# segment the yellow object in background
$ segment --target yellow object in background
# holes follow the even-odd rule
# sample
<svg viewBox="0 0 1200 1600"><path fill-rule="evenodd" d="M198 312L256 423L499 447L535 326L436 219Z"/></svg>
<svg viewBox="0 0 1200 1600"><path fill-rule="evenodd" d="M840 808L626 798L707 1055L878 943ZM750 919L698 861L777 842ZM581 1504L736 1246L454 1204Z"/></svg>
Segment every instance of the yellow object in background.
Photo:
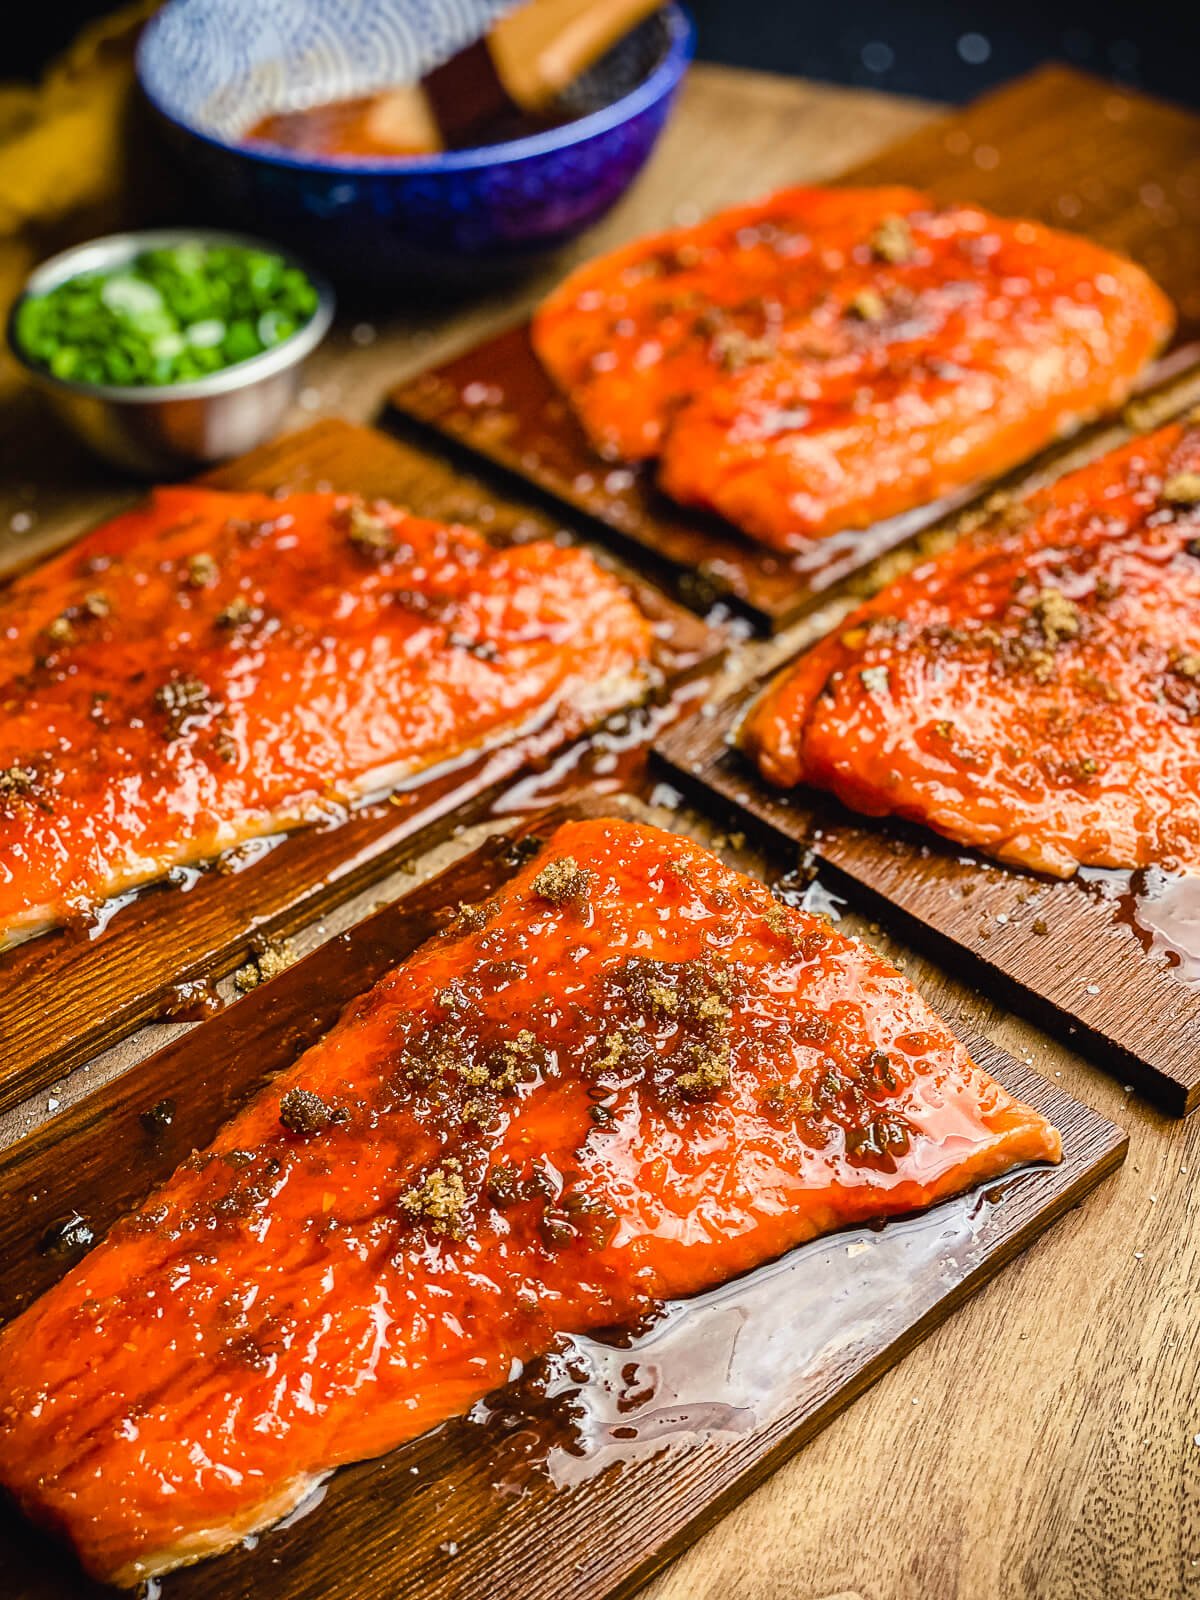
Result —
<svg viewBox="0 0 1200 1600"><path fill-rule="evenodd" d="M127 135L134 88L133 53L140 27L156 8L157 0L138 0L84 29L68 50L49 67L40 85L0 84L0 315L5 316L33 264L47 254L89 236L144 220L147 187L133 167L132 144ZM5 359L0 369L0 391L14 385L18 370Z"/></svg>

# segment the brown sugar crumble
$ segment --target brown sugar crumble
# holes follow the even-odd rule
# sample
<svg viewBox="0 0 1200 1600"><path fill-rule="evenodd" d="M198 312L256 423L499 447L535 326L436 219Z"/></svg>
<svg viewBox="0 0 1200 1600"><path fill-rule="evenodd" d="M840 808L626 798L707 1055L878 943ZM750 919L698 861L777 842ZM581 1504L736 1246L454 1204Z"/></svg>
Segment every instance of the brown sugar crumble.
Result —
<svg viewBox="0 0 1200 1600"><path fill-rule="evenodd" d="M624 1037L618 1033L611 1033L604 1040L604 1051L592 1064L590 1070L593 1075L600 1075L618 1068L627 1051L627 1047Z"/></svg>
<svg viewBox="0 0 1200 1600"><path fill-rule="evenodd" d="M772 896L771 902L763 914L763 919L770 931L777 937L786 941L793 951L800 948L804 935L790 916L787 905ZM805 881L810 882L815 876L815 872L810 872Z"/></svg>
<svg viewBox="0 0 1200 1600"><path fill-rule="evenodd" d="M1163 484L1162 498L1172 505L1188 507L1200 504L1200 472L1184 471L1168 477Z"/></svg>
<svg viewBox="0 0 1200 1600"><path fill-rule="evenodd" d="M532 888L536 895L554 904L562 904L586 898L592 878L592 872L580 868L574 857L566 856L548 864L534 878Z"/></svg>
<svg viewBox="0 0 1200 1600"><path fill-rule="evenodd" d="M298 958L291 940L286 938L264 938L251 940L251 959L234 972L234 984L239 993L246 993L290 967Z"/></svg>
<svg viewBox="0 0 1200 1600"><path fill-rule="evenodd" d="M906 220L898 215L889 215L884 218L871 236L870 245L872 253L877 259L893 264L899 264L909 261L915 252L911 230Z"/></svg>
<svg viewBox="0 0 1200 1600"><path fill-rule="evenodd" d="M811 1088L806 1085L794 1085L779 1079L766 1083L758 1097L758 1103L764 1110L778 1114L797 1114L804 1115L812 1112L815 1105Z"/></svg>
<svg viewBox="0 0 1200 1600"><path fill-rule="evenodd" d="M399 1202L401 1208L416 1220L423 1222L431 1231L456 1239L462 1238L465 1231L467 1196L459 1162L454 1158L446 1158L440 1167L433 1168L420 1183L403 1194Z"/></svg>
<svg viewBox="0 0 1200 1600"><path fill-rule="evenodd" d="M47 636L55 643L62 644L69 644L77 638L75 627L69 617L65 614L57 617L50 622L46 629Z"/></svg>
<svg viewBox="0 0 1200 1600"><path fill-rule="evenodd" d="M854 295L848 306L848 314L860 321L868 323L878 323L884 319L886 312L885 304L880 294L872 289L863 289Z"/></svg>
<svg viewBox="0 0 1200 1600"><path fill-rule="evenodd" d="M542 1064L543 1052L535 1035L529 1029L522 1029L513 1037L502 1041L499 1048L499 1065L489 1072L488 1077L492 1085L502 1091L511 1090L519 1083L528 1080Z"/></svg>
<svg viewBox="0 0 1200 1600"><path fill-rule="evenodd" d="M498 1208L513 1204L520 1196L520 1173L514 1165L503 1163L496 1163L489 1168L485 1182L485 1186L488 1197Z"/></svg>
<svg viewBox="0 0 1200 1600"><path fill-rule="evenodd" d="M452 927L454 932L471 933L481 931L486 925L491 911L487 902L475 903L459 902Z"/></svg>
<svg viewBox="0 0 1200 1600"><path fill-rule="evenodd" d="M213 557L208 552L200 552L189 555L185 563L187 585L194 589L206 589L218 582L219 572L217 564Z"/></svg>
<svg viewBox="0 0 1200 1600"><path fill-rule="evenodd" d="M279 1120L291 1132L302 1135L313 1135L324 1131L334 1122L347 1120L345 1114L331 1107L315 1093L301 1088L295 1088L286 1092L281 1098Z"/></svg>
<svg viewBox="0 0 1200 1600"><path fill-rule="evenodd" d="M259 620L261 613L251 602L243 596L237 596L217 614L215 621L219 627L231 629Z"/></svg>
<svg viewBox="0 0 1200 1600"><path fill-rule="evenodd" d="M1048 643L1053 646L1064 640L1076 638L1080 630L1080 614L1076 605L1064 596L1060 589L1052 587L1044 589L1032 606L1032 614Z"/></svg>
<svg viewBox="0 0 1200 1600"><path fill-rule="evenodd" d="M0 799L7 796L28 795L34 790L37 780L35 769L14 764L10 767L0 771Z"/></svg>
<svg viewBox="0 0 1200 1600"><path fill-rule="evenodd" d="M156 706L166 714L168 737L175 738L180 735L188 718L210 708L208 687L195 676L186 675L169 679L159 687L154 696Z"/></svg>
<svg viewBox="0 0 1200 1600"><path fill-rule="evenodd" d="M355 506L350 509L347 520L347 531L350 541L359 553L374 559L381 559L397 550L397 541L395 531L385 520L371 516L362 506Z"/></svg>
<svg viewBox="0 0 1200 1600"><path fill-rule="evenodd" d="M689 969L686 998L695 1035L687 1040L683 1054L689 1068L676 1076L676 1087L688 1099L706 1098L729 1085L732 1066L731 1009L727 1002L732 988L731 974L724 969L695 962Z"/></svg>
<svg viewBox="0 0 1200 1600"><path fill-rule="evenodd" d="M775 354L775 347L768 338L753 339L739 329L727 328L718 332L712 343L712 356L724 372L735 373L752 364L769 360Z"/></svg>

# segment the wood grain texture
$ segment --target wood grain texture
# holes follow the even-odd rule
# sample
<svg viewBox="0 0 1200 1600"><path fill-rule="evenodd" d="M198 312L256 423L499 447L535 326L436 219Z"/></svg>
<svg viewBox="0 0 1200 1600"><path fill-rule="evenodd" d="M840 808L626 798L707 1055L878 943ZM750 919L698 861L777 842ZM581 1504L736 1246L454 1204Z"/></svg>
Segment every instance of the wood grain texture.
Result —
<svg viewBox="0 0 1200 1600"><path fill-rule="evenodd" d="M1139 262L1174 300L1179 314L1177 343L1200 335L1200 121L1194 112L1103 81L1072 68L1052 64L979 98L971 105L892 144L848 171L847 179L865 183L904 183L930 190L940 201L970 201L1010 215L1023 215L1091 237Z"/></svg>
<svg viewBox="0 0 1200 1600"><path fill-rule="evenodd" d="M941 201L970 200L1007 215L1028 215L1091 236L1137 259L1158 279L1181 307L1177 345L1195 338L1200 325L1200 117L1065 68L1049 68L986 96L966 110L927 125L882 153L839 174L846 182L910 184L931 190ZM717 599L730 601L763 629L784 628L815 605L832 587L859 573L971 498L970 490L861 532L835 536L792 558L762 548L719 519L677 506L656 490L650 468L617 468L600 460L534 354L524 322L392 388L388 399L396 416L457 448L461 460L482 460L591 519L626 553L638 552L685 602L704 609ZM740 199L765 191L759 180Z"/></svg>
<svg viewBox="0 0 1200 1600"><path fill-rule="evenodd" d="M983 1197L945 1203L917 1222L906 1220L815 1242L722 1295L704 1297L678 1320L701 1318L705 1338L727 1337L730 1310L743 1344L785 1293L821 1323L821 1308L837 1303L837 1316L810 1342L798 1326L785 1346L771 1345L769 1389L746 1388L746 1414L733 1427L699 1393L664 1432L659 1411L644 1439L630 1442L597 1475L581 1475L575 1455L573 1483L555 1486L547 1469L555 1451L578 1449L574 1433L534 1380L490 1403L491 1421L453 1422L378 1461L337 1474L313 1514L241 1551L168 1579L169 1599L251 1593L263 1600L526 1600L530 1594L608 1600L630 1593L840 1410L1121 1161L1127 1141L1119 1129L995 1048L973 1045L982 1064L1054 1120L1064 1137L1064 1163L1013 1175ZM0 1317L11 1314L70 1265L38 1244L62 1215L82 1209L97 1236L217 1128L246 1097L329 1027L341 1005L450 918L461 900L478 900L518 868L508 838L500 837L147 1062L135 1082L129 1077L0 1157L0 1183L16 1202L0 1221ZM105 1592L80 1580L65 1557L11 1516L0 1522L0 1555L11 1600L45 1600ZM520 824L514 833L545 836L564 816L637 809L636 802L593 803ZM155 1137L146 1134L138 1113L172 1092L178 1096L172 1124ZM663 1358L657 1344L636 1341L614 1358L624 1366L642 1360L647 1381Z"/></svg>
<svg viewBox="0 0 1200 1600"><path fill-rule="evenodd" d="M57 929L0 955L0 1109L11 1106L148 1019L204 1003L206 986L244 961L248 937L286 936L421 849L437 823L454 811L461 821L480 815L505 783L565 743L562 722L553 717L542 728L486 753L439 768L381 803L359 809L338 826L300 829L263 855L247 852L242 870L186 873L187 893L168 882L143 891L92 940L74 928ZM472 491L470 484L447 482L448 473L372 430L329 420L274 442L206 478L215 487L298 490L320 486L391 498L427 515L475 520L501 540L553 534L555 528ZM719 637L639 580L628 580L639 604L658 624L655 662L667 687L715 657Z"/></svg>

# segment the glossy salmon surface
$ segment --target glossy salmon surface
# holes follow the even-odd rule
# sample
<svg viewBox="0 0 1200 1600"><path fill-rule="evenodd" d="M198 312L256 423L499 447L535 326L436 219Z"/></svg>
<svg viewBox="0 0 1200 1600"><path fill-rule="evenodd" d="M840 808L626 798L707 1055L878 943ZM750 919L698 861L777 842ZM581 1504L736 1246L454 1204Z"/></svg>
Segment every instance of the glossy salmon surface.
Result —
<svg viewBox="0 0 1200 1600"><path fill-rule="evenodd" d="M186 487L163 489L0 592L0 944L91 909L105 898L256 836L333 814L349 800L557 715L568 737L639 693L652 645L652 627L625 591L584 552L543 541L501 551L471 530L418 519L390 505L319 493L275 497Z"/></svg>
<svg viewBox="0 0 1200 1600"><path fill-rule="evenodd" d="M0 1336L0 1480L34 1518L69 1537L90 1572L125 1584L223 1548L287 1512L334 1466L383 1452L466 1409L568 1333L635 1322L662 1299L701 1291L832 1228L920 1208L1026 1161L1059 1159L1059 1134L976 1066L906 980L872 951L770 894L691 841L624 820L569 822L489 901L461 908L456 921L349 1007L340 1022Z"/></svg>
<svg viewBox="0 0 1200 1600"><path fill-rule="evenodd" d="M533 323L534 346L602 455L632 461L658 457L660 483L676 500L718 513L756 540L782 550L882 521L1002 472L1099 411L1117 404L1173 327L1171 304L1140 268L1092 242L1031 222L1004 220L970 206L943 207L908 188L794 188L618 250L578 269L544 303Z"/></svg>
<svg viewBox="0 0 1200 1600"><path fill-rule="evenodd" d="M1080 865L1200 870L1200 428L1174 424L1101 458L998 514L946 552L887 587L780 677L748 719L741 736L768 781L787 788L805 782L829 790L858 812L907 818L1003 860L1065 877Z"/></svg>

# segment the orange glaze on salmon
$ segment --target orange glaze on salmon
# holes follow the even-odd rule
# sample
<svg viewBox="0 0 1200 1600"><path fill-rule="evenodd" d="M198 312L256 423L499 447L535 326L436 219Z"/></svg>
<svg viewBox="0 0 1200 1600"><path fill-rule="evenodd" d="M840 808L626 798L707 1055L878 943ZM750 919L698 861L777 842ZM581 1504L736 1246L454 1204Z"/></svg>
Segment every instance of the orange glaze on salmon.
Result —
<svg viewBox="0 0 1200 1600"><path fill-rule="evenodd" d="M72 1271L0 1334L0 1480L36 1520L68 1536L91 1573L123 1584L221 1549L282 1515L336 1465L376 1455L460 1412L566 1333L635 1322L664 1297L692 1295L833 1228L919 1208L1027 1161L1060 1159L1057 1131L980 1070L905 979L873 952L733 872L692 841L621 820L567 823L515 878L378 983L318 1042Z"/></svg>
<svg viewBox="0 0 1200 1600"><path fill-rule="evenodd" d="M385 504L314 492L280 498L186 487L157 490L144 506L119 516L0 593L0 944L85 910L116 893L246 840L329 812L331 807L558 714L566 738L640 693L652 644L652 626L617 582L581 551L541 542L500 551L472 530L425 521Z"/></svg>
<svg viewBox="0 0 1200 1600"><path fill-rule="evenodd" d="M943 207L910 188L844 189L795 188L618 250L574 271L533 319L534 346L602 455L631 461L659 457L661 484L676 500L718 512L755 539L782 550L898 515L1013 466L1098 411L1117 404L1174 325L1171 305L1140 268L1092 242L1025 221L1002 220L972 206Z"/></svg>
<svg viewBox="0 0 1200 1600"><path fill-rule="evenodd" d="M830 790L856 811L920 821L954 840L1042 872L1068 877L1078 866L1200 868L1200 428L1173 425L1115 451L1004 510L971 535L886 588L783 674L751 713L741 735L767 780L785 788L804 782Z"/></svg>

